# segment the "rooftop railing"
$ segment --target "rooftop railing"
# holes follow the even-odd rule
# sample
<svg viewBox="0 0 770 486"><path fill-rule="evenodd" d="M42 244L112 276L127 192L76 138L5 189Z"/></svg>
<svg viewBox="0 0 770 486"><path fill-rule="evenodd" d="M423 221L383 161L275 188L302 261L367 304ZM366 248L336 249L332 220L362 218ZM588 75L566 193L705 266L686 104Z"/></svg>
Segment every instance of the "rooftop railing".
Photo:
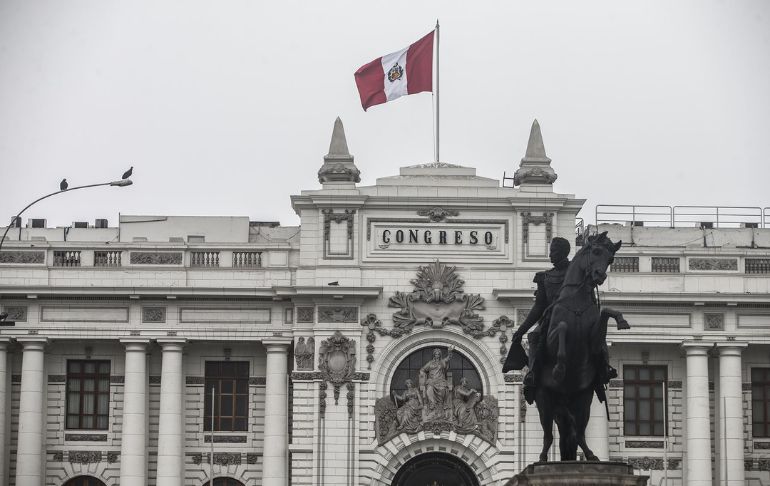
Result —
<svg viewBox="0 0 770 486"><path fill-rule="evenodd" d="M671 206L651 205L647 206L635 205L597 205L595 209L595 216L596 224L621 224L635 226L644 226L678 228L692 227L709 228L770 228L770 207L712 206Z"/></svg>

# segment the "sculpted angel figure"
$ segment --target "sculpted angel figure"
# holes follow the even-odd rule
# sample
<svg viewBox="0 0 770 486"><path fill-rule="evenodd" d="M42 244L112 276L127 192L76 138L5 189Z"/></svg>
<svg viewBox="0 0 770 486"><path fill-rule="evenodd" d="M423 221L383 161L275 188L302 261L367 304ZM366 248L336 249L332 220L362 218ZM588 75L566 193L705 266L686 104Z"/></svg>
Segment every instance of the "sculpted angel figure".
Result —
<svg viewBox="0 0 770 486"><path fill-rule="evenodd" d="M458 426L464 429L472 429L476 427L478 423L475 407L481 398L481 394L476 390L468 386L467 378L463 377L460 382L459 386L455 387L454 392L455 401L454 402L454 410L456 422Z"/></svg>

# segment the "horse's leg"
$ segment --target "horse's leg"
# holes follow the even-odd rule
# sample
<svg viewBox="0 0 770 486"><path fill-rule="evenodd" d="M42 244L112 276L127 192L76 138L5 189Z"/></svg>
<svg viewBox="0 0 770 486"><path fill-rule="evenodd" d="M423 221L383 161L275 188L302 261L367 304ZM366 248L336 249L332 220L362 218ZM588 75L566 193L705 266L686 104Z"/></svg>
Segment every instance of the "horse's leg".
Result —
<svg viewBox="0 0 770 486"><path fill-rule="evenodd" d="M582 392L580 397L575 402L576 405L574 410L576 421L575 427L577 444L583 452L587 461L599 461L599 459L588 446L585 437L585 432L590 416L590 408L593 397L593 390L588 390Z"/></svg>
<svg viewBox="0 0 770 486"><path fill-rule="evenodd" d="M554 325L553 322L549 333L551 340L556 340L557 347L556 356L556 363L553 368L552 375L554 380L557 384L561 384L565 376L566 372L567 346L566 342L567 334L567 323L564 321L560 321Z"/></svg>
<svg viewBox="0 0 770 486"><path fill-rule="evenodd" d="M548 398L543 399L542 396L545 392L544 390L538 393L537 408L538 409L541 426L543 430L543 447L539 457L540 462L546 462L548 459L548 453L553 441L553 407Z"/></svg>
<svg viewBox="0 0 770 486"><path fill-rule="evenodd" d="M602 318L604 319L606 314L608 318L613 318L616 322L617 330L626 330L630 329L630 325L624 318L622 313L616 310L606 307L602 309Z"/></svg>

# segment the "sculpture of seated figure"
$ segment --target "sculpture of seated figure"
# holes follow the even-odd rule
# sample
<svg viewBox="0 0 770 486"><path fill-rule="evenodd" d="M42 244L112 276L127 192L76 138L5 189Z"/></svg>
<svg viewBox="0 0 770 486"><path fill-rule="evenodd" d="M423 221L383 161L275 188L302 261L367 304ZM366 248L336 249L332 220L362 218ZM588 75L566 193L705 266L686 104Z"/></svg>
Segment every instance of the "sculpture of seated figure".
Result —
<svg viewBox="0 0 770 486"><path fill-rule="evenodd" d="M420 369L420 384L423 395L423 402L424 406L423 415L425 421L428 422L440 420L452 420L452 415L450 385L447 380L447 372L449 368L449 363L454 348L450 346L446 357L442 357L442 351L438 348L434 349L433 354L433 358Z"/></svg>
<svg viewBox="0 0 770 486"><path fill-rule="evenodd" d="M411 380L407 379L405 382L406 389L402 395L394 394L394 400L398 409L396 413L397 419L397 430L407 432L416 432L420 429L423 406L421 396ZM399 407L399 403L403 404Z"/></svg>
<svg viewBox="0 0 770 486"><path fill-rule="evenodd" d="M475 389L468 387L467 379L463 377L460 382L459 386L454 389L454 411L456 423L459 428L464 430L475 429L478 423L478 420L475 411L475 407L481 398L481 394Z"/></svg>

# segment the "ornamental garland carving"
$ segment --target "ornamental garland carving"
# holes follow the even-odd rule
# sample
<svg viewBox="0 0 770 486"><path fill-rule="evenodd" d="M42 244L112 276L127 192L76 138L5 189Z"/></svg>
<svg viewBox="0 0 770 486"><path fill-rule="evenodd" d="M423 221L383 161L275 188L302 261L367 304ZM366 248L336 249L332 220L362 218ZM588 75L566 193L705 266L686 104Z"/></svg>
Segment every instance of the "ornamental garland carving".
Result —
<svg viewBox="0 0 770 486"><path fill-rule="evenodd" d="M499 326L485 329L482 317L475 312L484 309L484 299L478 294L465 294L462 288L465 282L456 274L456 267L444 265L438 259L431 264L418 267L417 278L410 281L416 289L411 292L396 292L389 300L389 306L401 308L393 316L394 328L387 333L375 330L381 334L386 334L396 337L409 333L417 326L436 328L443 328L449 325L461 326L463 332L477 339L496 335L500 330Z"/></svg>
<svg viewBox="0 0 770 486"><path fill-rule="evenodd" d="M179 252L130 252L130 263L133 264L161 265L181 265L183 262L183 253Z"/></svg>
<svg viewBox="0 0 770 486"><path fill-rule="evenodd" d="M333 391L336 405L338 403L340 394L340 389L343 384L351 382L355 377L355 366L356 344L355 340L348 339L340 331L336 331L333 336L321 342L319 350L319 369L323 380L322 385L321 404L321 413L325 412L325 400L326 396L325 389L325 385L328 380L333 386Z"/></svg>
<svg viewBox="0 0 770 486"><path fill-rule="evenodd" d="M45 253L42 251L33 251L14 250L10 251L4 251L0 252L0 263L9 264L43 264L45 261Z"/></svg>
<svg viewBox="0 0 770 486"><path fill-rule="evenodd" d="M435 207L428 209L421 209L417 211L417 214L421 216L427 216L431 222L441 222L447 219L448 216L458 216L460 211L454 210L447 210L443 208L439 207Z"/></svg>

